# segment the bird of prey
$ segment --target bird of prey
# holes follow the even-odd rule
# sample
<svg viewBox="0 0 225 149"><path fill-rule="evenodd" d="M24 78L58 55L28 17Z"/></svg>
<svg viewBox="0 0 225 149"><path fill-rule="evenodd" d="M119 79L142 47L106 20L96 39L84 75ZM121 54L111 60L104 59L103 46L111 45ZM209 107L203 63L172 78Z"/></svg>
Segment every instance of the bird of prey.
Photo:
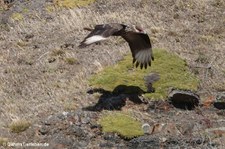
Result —
<svg viewBox="0 0 225 149"><path fill-rule="evenodd" d="M140 65L141 70L144 66L145 70L148 66L151 66L151 60L154 60L151 43L149 37L145 31L140 27L133 25L127 25L116 23L112 23L108 24L104 24L96 25L94 29L86 28L83 29L91 31L84 39L80 44L78 47L83 48L93 43L94 43L108 39L108 37L113 36L120 36L128 42L132 54L133 60L133 64L137 67Z"/></svg>

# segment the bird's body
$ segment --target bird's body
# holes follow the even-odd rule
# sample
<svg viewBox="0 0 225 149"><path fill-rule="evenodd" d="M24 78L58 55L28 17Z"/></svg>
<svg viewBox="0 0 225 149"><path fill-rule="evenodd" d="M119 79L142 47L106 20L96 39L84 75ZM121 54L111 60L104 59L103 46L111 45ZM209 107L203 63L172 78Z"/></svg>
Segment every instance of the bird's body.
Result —
<svg viewBox="0 0 225 149"><path fill-rule="evenodd" d="M127 41L131 50L133 59L133 63L136 63L136 67L140 66L141 70L143 67L147 68L148 64L150 67L151 63L151 60L155 60L154 59L152 52L152 48L151 43L149 37L140 27L134 26L129 26L122 24L114 23L110 23L112 24L108 24L96 25L94 29L84 28L85 29L91 31L80 44L79 47L82 48L94 43L104 40L108 39L108 37L113 36L120 36Z"/></svg>

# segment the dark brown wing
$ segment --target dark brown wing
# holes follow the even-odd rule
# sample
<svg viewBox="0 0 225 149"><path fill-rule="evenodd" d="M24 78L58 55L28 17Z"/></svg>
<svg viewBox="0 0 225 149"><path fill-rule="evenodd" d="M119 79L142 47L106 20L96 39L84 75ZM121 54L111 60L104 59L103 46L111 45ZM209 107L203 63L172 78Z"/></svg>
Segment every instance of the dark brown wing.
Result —
<svg viewBox="0 0 225 149"><path fill-rule="evenodd" d="M109 37L115 34L124 28L124 25L115 23L110 23L112 24L106 24L96 25L94 29L88 34L80 44L79 47L81 48L96 42L100 41L105 40Z"/></svg>
<svg viewBox="0 0 225 149"><path fill-rule="evenodd" d="M154 60L151 43L148 35L144 33L128 32L127 32L121 36L128 42L128 43L130 47L132 54L133 59L133 63L137 62L136 63L136 67L140 66L138 65L140 64L140 65L141 70L144 66L146 69L148 65L151 66L151 60Z"/></svg>

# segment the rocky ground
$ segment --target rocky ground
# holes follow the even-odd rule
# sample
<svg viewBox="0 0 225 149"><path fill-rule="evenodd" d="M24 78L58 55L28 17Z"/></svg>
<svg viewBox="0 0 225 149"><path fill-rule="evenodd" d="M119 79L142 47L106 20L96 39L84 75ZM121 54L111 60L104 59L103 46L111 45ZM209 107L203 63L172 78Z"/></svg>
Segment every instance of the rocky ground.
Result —
<svg viewBox="0 0 225 149"><path fill-rule="evenodd" d="M22 143L39 142L42 148L117 148L224 148L224 123L225 125L224 116L224 110L219 110L210 105L210 107L206 106L198 107L194 110L189 111L187 110L177 109L172 105L165 101L151 102L146 105L137 105L144 107L142 110L136 105L129 103L122 109L133 108L135 110L139 109L138 113L136 113L142 120L143 124L148 124L149 126L145 135L131 139L127 139L112 133L102 133L100 125L97 122L102 112L87 111L82 109L71 112L64 112L51 115L46 118L42 119L39 123L34 125L24 132L20 133L20 135L16 134L10 134L14 141ZM13 146L13 144L9 144L9 146ZM25 145L22 146L26 149Z"/></svg>
<svg viewBox="0 0 225 149"><path fill-rule="evenodd" d="M0 27L0 66L0 101L1 105L0 112L0 137L9 140L7 145L0 148L13 148L13 142L20 146L24 141L23 148L30 148L31 145L25 143L37 143L34 148L224 148L225 144L224 112L222 102L214 102L217 97L221 96L220 100L224 100L225 82L225 63L224 59L225 51L225 22L224 18L225 2L221 0L210 0L202 1L192 0L187 2L181 0L149 1L141 0L133 1L121 0L117 1L107 0L98 0L89 6L70 9L55 8L49 0L30 1L22 0L16 0L12 3L4 3L7 1L0 1L1 22ZM150 35L154 48L163 48L185 59L191 71L197 75L201 81L198 93L201 98L200 105L192 110L187 110L176 108L167 101L150 101L146 103L138 104L128 102L122 107L121 111L130 111L144 124L149 124L146 135L130 139L123 138L115 134L103 133L97 119L108 110L97 111L85 108L97 104L99 97L88 93L91 88L87 81L90 76L113 64L122 59L125 53L129 52L128 46L117 37L98 46L94 45L83 50L78 49L79 42L84 38L87 32L82 30L83 27L106 22L117 22L137 24L141 24ZM9 126L11 122L25 119L32 124L26 131L19 133L10 132Z"/></svg>

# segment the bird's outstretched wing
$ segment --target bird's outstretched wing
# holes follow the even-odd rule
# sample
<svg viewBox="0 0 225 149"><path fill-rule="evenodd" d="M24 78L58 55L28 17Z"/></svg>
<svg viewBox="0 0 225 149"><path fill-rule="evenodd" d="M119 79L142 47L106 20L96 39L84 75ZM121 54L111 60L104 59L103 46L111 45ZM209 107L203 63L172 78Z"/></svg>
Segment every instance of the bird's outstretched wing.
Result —
<svg viewBox="0 0 225 149"><path fill-rule="evenodd" d="M144 66L146 69L148 65L151 66L151 60L154 60L151 43L148 35L144 33L130 32L125 32L127 33L122 35L122 36L128 43L130 47L132 54L133 59L133 63L136 63L136 67L140 66L138 65L140 64L140 65L141 70Z"/></svg>
<svg viewBox="0 0 225 149"><path fill-rule="evenodd" d="M93 43L98 42L104 40L105 40L112 35L118 32L124 28L125 27L121 24L116 23L112 23L110 24L106 24L96 25L94 29L88 34L80 44L79 47L82 48L87 46Z"/></svg>

